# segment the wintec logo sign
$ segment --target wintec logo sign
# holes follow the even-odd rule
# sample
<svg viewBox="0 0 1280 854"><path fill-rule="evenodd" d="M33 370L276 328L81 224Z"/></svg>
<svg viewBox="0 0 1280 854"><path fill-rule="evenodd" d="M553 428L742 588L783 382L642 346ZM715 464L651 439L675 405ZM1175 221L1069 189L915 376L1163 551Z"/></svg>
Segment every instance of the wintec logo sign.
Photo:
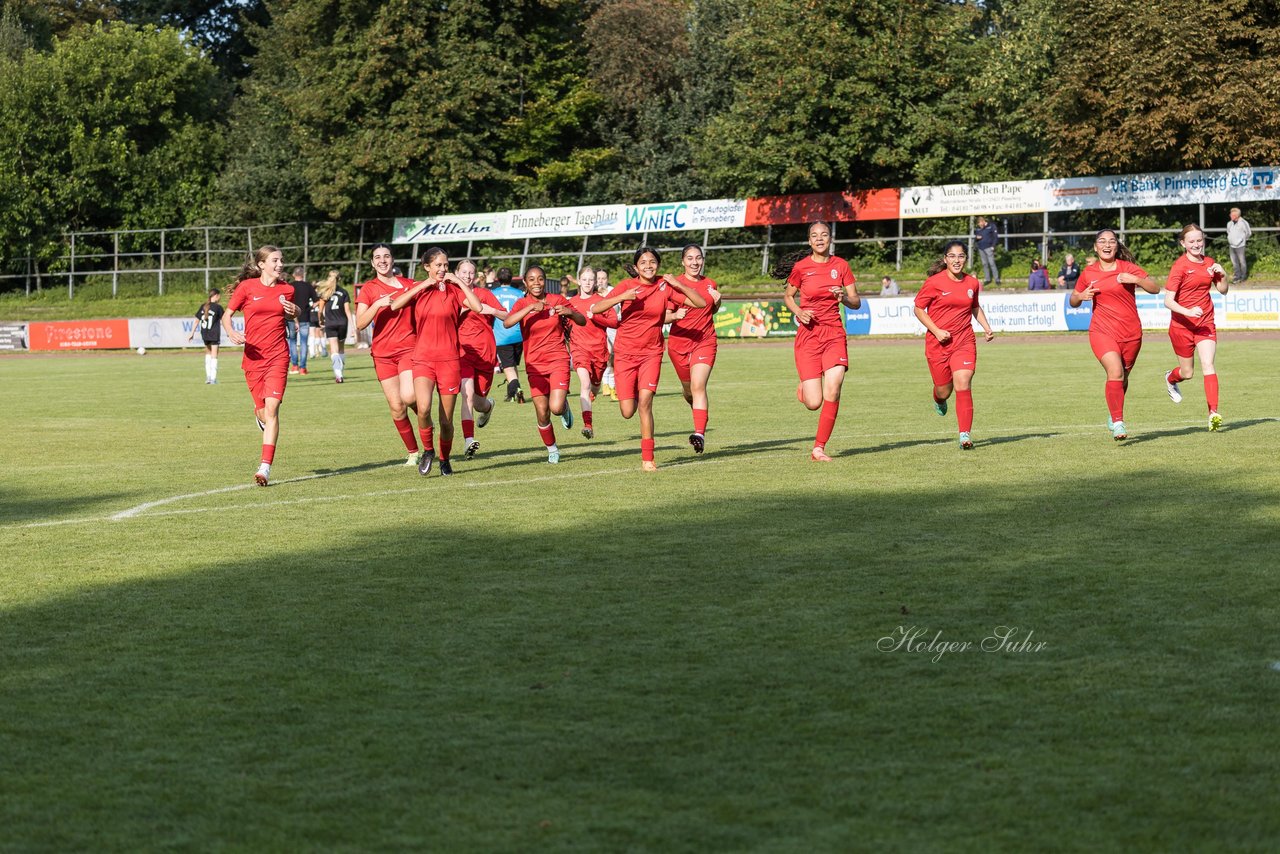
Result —
<svg viewBox="0 0 1280 854"><path fill-rule="evenodd" d="M625 212L625 228L627 233L654 231L664 231L683 230L691 227L689 217L689 205L685 203L666 203L664 204L636 205L628 206Z"/></svg>

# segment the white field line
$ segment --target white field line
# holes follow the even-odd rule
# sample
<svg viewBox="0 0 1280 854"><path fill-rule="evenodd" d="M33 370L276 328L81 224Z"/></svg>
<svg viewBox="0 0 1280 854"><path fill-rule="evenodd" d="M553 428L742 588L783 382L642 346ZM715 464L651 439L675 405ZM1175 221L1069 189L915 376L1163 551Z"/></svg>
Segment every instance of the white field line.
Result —
<svg viewBox="0 0 1280 854"><path fill-rule="evenodd" d="M148 518L206 512L208 507L149 512L155 508L182 501L238 491L260 489L253 482L204 491L178 495L147 502L114 513L95 516L37 522L7 527L28 529L66 525L124 521L144 516ZM512 479L474 482L454 480L459 487L470 489L516 486L529 483L633 473L639 470L629 467L624 469L597 470ZM252 504L251 508L269 507L389 496L439 489L425 484L418 487L279 500ZM980 435L978 442L1020 432L1047 433L1056 436L1089 436L1105 433L1105 425L1100 422L1096 424L1044 425L1006 428L1004 434ZM919 431L909 435L898 432L860 433L859 437L867 439L925 437L952 437L956 431L949 429L930 431ZM272 482L274 487L349 474L356 472L333 472L301 476ZM661 470L697 465L702 466L727 463L728 458L681 461L665 464ZM1205 418L1163 424L1164 428L1205 424ZM758 455L791 454L793 450L784 447L762 452ZM1264 417L1246 420L1254 421L1280 421L1280 417ZM405 465L397 461L382 468L399 468ZM379 469L364 469L361 474Z"/></svg>

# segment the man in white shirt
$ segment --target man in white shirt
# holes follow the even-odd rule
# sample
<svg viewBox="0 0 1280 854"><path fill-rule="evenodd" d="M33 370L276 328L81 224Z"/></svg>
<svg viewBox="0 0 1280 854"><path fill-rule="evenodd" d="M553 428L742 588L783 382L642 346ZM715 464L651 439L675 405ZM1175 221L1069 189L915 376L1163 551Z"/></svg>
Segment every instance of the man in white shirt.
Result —
<svg viewBox="0 0 1280 854"><path fill-rule="evenodd" d="M1246 244L1251 234L1251 229L1248 223L1242 216L1240 208L1232 208L1230 212L1230 219L1226 227L1230 256L1233 269L1233 283L1243 282L1247 277Z"/></svg>

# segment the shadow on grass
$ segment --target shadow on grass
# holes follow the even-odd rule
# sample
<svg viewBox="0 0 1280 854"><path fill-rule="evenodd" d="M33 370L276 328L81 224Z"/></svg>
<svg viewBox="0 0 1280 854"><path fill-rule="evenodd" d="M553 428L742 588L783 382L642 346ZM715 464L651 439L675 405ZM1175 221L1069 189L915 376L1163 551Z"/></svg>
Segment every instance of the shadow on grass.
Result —
<svg viewBox="0 0 1280 854"><path fill-rule="evenodd" d="M1018 492L1001 483L956 490L930 483L814 493L780 482L695 507L665 496L619 521L519 511L543 494L515 490L502 526L458 504L353 514L340 529L290 532L270 516L223 534L235 556L209 562L188 528L156 530L152 577L120 582L85 576L77 589L0 612L0 749L5 761L0 812L8 844L24 849L181 847L526 850L532 848L849 850L870 839L919 850L950 839L1013 849L1027 839L1070 839L1078 847L1247 848L1280 832L1280 815L1257 807L1274 796L1273 682L1262 664L1273 648L1275 577L1261 570L1277 541L1276 494L1201 471L1095 475ZM1047 649L1014 653L886 651L882 640L909 626L976 644L1001 625L1031 630ZM1029 505L1096 508L1105 497L1105 516L1081 525L1073 513L1027 517ZM1169 518L1197 518L1214 506L1213 536L1197 524L1170 528ZM741 454L802 440L781 440L738 449Z"/></svg>
<svg viewBox="0 0 1280 854"><path fill-rule="evenodd" d="M65 518L83 513L112 509L122 501L139 497L139 492L121 492L73 497L59 496L55 497L39 494L7 484L0 493L0 524L46 521Z"/></svg>
<svg viewBox="0 0 1280 854"><path fill-rule="evenodd" d="M1145 430L1131 435L1123 444L1128 445L1134 445L1146 442L1208 432L1206 416L1206 422L1204 426L1187 426L1179 428L1158 429L1149 431ZM1260 419L1250 419L1223 424L1222 431L1237 431L1263 425L1270 425L1275 423L1275 419L1267 418Z"/></svg>

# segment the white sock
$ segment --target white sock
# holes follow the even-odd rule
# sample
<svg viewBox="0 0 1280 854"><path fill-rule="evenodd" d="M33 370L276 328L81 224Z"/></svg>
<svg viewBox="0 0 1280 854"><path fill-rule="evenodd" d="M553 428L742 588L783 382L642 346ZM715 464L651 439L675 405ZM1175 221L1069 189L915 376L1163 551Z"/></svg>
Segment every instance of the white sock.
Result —
<svg viewBox="0 0 1280 854"><path fill-rule="evenodd" d="M552 445L546 446L546 450L550 453L554 452L558 453L558 445L553 443Z"/></svg>
<svg viewBox="0 0 1280 854"><path fill-rule="evenodd" d="M613 386L615 379L613 368L606 368L602 381L604 385Z"/></svg>
<svg viewBox="0 0 1280 854"><path fill-rule="evenodd" d="M206 378L207 383L211 378L211 374L210 363L211 357L207 353L204 358Z"/></svg>
<svg viewBox="0 0 1280 854"><path fill-rule="evenodd" d="M215 382L217 378L217 372L218 362L217 357L209 357L209 365L210 379Z"/></svg>
<svg viewBox="0 0 1280 854"><path fill-rule="evenodd" d="M344 375L345 369L345 354L336 354L336 362L338 375L340 376Z"/></svg>

